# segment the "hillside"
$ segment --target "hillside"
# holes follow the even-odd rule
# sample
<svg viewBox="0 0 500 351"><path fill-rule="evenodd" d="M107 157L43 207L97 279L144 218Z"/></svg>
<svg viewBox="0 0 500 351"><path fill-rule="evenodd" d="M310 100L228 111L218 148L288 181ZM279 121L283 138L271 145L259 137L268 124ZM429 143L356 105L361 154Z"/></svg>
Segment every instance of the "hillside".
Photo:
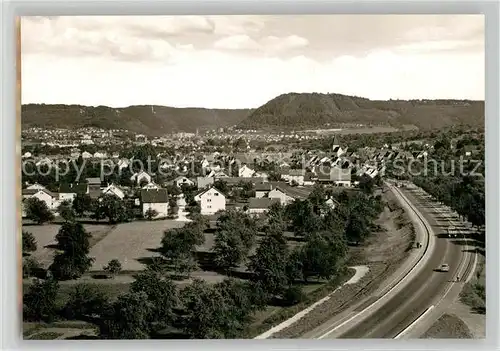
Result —
<svg viewBox="0 0 500 351"><path fill-rule="evenodd" d="M75 105L62 105L28 104L22 106L22 124L23 128L34 126L45 127L45 126L67 128L74 128L90 126L106 129L126 129L133 132L151 135L159 135L167 133L180 131L193 132L198 128L201 130L234 125L242 121L252 111L247 109L235 110L193 108L178 108L162 106L131 106L124 108L114 108L103 106L94 107Z"/></svg>
<svg viewBox="0 0 500 351"><path fill-rule="evenodd" d="M278 96L255 110L237 126L244 129L278 128L282 129L291 128L297 129L311 127L339 126L348 124L381 125L400 127L406 125L413 125L421 129L434 129L457 124L475 126L484 126L484 101L448 100L398 100L380 101L337 94L301 93L289 93Z"/></svg>

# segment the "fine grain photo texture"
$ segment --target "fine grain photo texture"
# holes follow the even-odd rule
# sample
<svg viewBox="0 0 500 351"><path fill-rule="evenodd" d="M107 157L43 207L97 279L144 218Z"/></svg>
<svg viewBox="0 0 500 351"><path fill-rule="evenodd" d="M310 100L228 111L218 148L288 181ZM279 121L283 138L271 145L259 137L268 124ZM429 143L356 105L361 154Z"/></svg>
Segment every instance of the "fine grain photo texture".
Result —
<svg viewBox="0 0 500 351"><path fill-rule="evenodd" d="M341 15L235 16L71 16L21 17L18 35L18 77L21 137L19 207L22 244L22 311L24 340L131 339L349 339L372 338L400 339L485 338L485 63L484 17L480 15Z"/></svg>

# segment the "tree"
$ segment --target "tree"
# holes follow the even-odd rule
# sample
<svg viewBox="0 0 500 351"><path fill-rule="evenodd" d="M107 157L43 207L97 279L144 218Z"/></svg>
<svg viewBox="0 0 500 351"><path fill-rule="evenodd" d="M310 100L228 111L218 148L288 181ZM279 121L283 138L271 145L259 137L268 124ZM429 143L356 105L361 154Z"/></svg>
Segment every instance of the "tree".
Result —
<svg viewBox="0 0 500 351"><path fill-rule="evenodd" d="M73 198L72 206L77 216L81 217L87 212L92 210L92 201L89 195L88 194L84 194L78 193L74 199Z"/></svg>
<svg viewBox="0 0 500 351"><path fill-rule="evenodd" d="M29 253L37 250L37 243L32 233L27 231L22 231L22 248L23 254Z"/></svg>
<svg viewBox="0 0 500 351"><path fill-rule="evenodd" d="M246 251L245 246L240 236L235 231L217 230L212 250L214 253L214 262L217 267L222 269L228 273L233 268L239 265L246 257Z"/></svg>
<svg viewBox="0 0 500 351"><path fill-rule="evenodd" d="M104 310L101 316L101 323L99 324L100 336L106 339L146 339L150 337L152 322L152 312L154 308L153 304L150 302L146 293L142 291L140 292L132 292L119 296L117 300L109 307Z"/></svg>
<svg viewBox="0 0 500 351"><path fill-rule="evenodd" d="M196 270L198 267L196 260L192 252L187 253L183 253L178 256L174 258L173 263L172 261L174 272L177 273L181 277L189 277L192 271Z"/></svg>
<svg viewBox="0 0 500 351"><path fill-rule="evenodd" d="M114 276L119 273L122 269L122 266L118 259L113 259L109 261L107 265L103 267L103 270L109 273L113 276Z"/></svg>
<svg viewBox="0 0 500 351"><path fill-rule="evenodd" d="M56 303L59 286L58 282L52 279L45 280L35 280L29 287L27 292L23 297L23 312L25 319L33 321L44 321L51 322L57 314L57 307Z"/></svg>
<svg viewBox="0 0 500 351"><path fill-rule="evenodd" d="M49 209L47 205L44 201L38 199L38 198L33 197L25 200L26 208L26 217L31 220L38 224L42 224L46 222L53 221L54 217L53 213Z"/></svg>
<svg viewBox="0 0 500 351"><path fill-rule="evenodd" d="M222 291L202 280L196 279L192 283L182 290L181 295L185 312L185 316L182 321L183 330L192 338L199 339L216 339L225 338L234 333L236 321L232 318L233 306L231 306L231 301L226 300Z"/></svg>
<svg viewBox="0 0 500 351"><path fill-rule="evenodd" d="M343 264L347 253L347 246L344 239L339 236L333 236L327 232L323 232L310 235L306 244L301 248L300 255L302 262L302 273L305 280L314 276L319 278L328 279L335 275Z"/></svg>
<svg viewBox="0 0 500 351"><path fill-rule="evenodd" d="M359 179L359 187L362 192L369 195L373 193L375 185L375 181L369 176L365 174L363 174Z"/></svg>
<svg viewBox="0 0 500 351"><path fill-rule="evenodd" d="M151 220L155 218L158 216L158 212L152 208L149 208L145 213L145 217L147 220Z"/></svg>
<svg viewBox="0 0 500 351"><path fill-rule="evenodd" d="M23 278L26 278L35 276L42 271L42 267L38 261L33 257L27 257L23 259L23 266L22 268Z"/></svg>
<svg viewBox="0 0 500 351"><path fill-rule="evenodd" d="M257 235L257 224L255 220L246 213L234 210L229 210L222 213L217 220L217 231L224 231L233 232L235 236L239 238L243 245L244 253L246 256L255 243Z"/></svg>
<svg viewBox="0 0 500 351"><path fill-rule="evenodd" d="M74 286L70 292L68 300L63 309L65 317L69 319L92 317L94 315L100 315L103 310L107 307L108 301L107 297L99 287L98 285L81 283Z"/></svg>
<svg viewBox="0 0 500 351"><path fill-rule="evenodd" d="M138 274L135 281L131 284L130 289L131 292L136 293L142 292L146 294L148 300L151 304L151 311L153 323L153 329L158 330L172 324L175 318L174 309L179 305L179 297L176 284L170 279L165 277L160 273L149 269Z"/></svg>
<svg viewBox="0 0 500 351"><path fill-rule="evenodd" d="M261 282L264 289L271 294L277 295L283 292L289 282L286 270L287 267L288 253L287 243L282 232L278 229L276 229L262 240L254 256L252 256L249 266L249 270L253 272L257 281Z"/></svg>
<svg viewBox="0 0 500 351"><path fill-rule="evenodd" d="M197 245L202 245L205 240L204 231L205 226L204 222L198 220L194 220L181 228L175 228L164 232L161 244L161 252L164 257L171 262L177 258L184 254L191 254L195 252Z"/></svg>
<svg viewBox="0 0 500 351"><path fill-rule="evenodd" d="M58 212L61 217L66 221L71 221L75 219L76 215L71 203L69 200L64 200L58 207Z"/></svg>
<svg viewBox="0 0 500 351"><path fill-rule="evenodd" d="M58 248L61 252L57 253L49 269L57 279L74 279L79 277L85 273L92 265L93 259L87 257L90 247L90 242L91 234L86 231L81 223L77 222L65 222L62 225L56 237L58 244Z"/></svg>
<svg viewBox="0 0 500 351"><path fill-rule="evenodd" d="M285 208L278 202L272 204L269 208L268 213L267 211L268 225L271 227L275 227L280 228L284 231L287 227L288 220L287 220Z"/></svg>
<svg viewBox="0 0 500 351"><path fill-rule="evenodd" d="M127 221L129 218L129 210L121 199L113 195L105 194L104 196L100 197L95 210L94 217L97 219L108 218L109 223L113 224Z"/></svg>

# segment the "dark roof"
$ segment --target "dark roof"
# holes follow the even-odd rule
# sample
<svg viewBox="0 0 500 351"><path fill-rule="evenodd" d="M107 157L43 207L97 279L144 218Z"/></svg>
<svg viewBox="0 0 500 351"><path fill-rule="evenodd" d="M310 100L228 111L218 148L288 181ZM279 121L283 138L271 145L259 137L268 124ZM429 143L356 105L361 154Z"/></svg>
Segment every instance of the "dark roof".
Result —
<svg viewBox="0 0 500 351"><path fill-rule="evenodd" d="M101 179L97 177L93 178L87 178L86 180L89 185L95 185L93 184L100 185L101 183Z"/></svg>
<svg viewBox="0 0 500 351"><path fill-rule="evenodd" d="M306 172L304 169L290 169L288 175L291 176L304 176Z"/></svg>
<svg viewBox="0 0 500 351"><path fill-rule="evenodd" d="M261 209L268 208L274 203L279 203L280 201L279 199L273 198L250 198L248 208L253 209Z"/></svg>
<svg viewBox="0 0 500 351"><path fill-rule="evenodd" d="M61 183L59 189L59 193L68 193L83 194L87 193L88 185L89 184L83 183L77 184L73 184Z"/></svg>
<svg viewBox="0 0 500 351"><path fill-rule="evenodd" d="M258 183L257 185L256 183L255 190L258 191L271 191L272 189L272 185L269 183Z"/></svg>
<svg viewBox="0 0 500 351"><path fill-rule="evenodd" d="M140 193L140 196L141 202L146 203L164 203L168 202L168 194L166 189L142 189Z"/></svg>

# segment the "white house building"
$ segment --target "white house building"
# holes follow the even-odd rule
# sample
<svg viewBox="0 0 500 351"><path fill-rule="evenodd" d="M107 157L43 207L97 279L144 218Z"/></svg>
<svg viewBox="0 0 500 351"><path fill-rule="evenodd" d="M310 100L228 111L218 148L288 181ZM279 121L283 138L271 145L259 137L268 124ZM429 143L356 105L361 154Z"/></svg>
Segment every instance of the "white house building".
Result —
<svg viewBox="0 0 500 351"><path fill-rule="evenodd" d="M26 189L31 190L42 190L47 189L44 186L37 183L35 183L33 184L28 186Z"/></svg>
<svg viewBox="0 0 500 351"><path fill-rule="evenodd" d="M212 215L222 210L222 211L226 209L226 199L225 195L212 186L210 188L202 192L195 196L195 201L199 202L201 210L200 213L203 215Z"/></svg>
<svg viewBox="0 0 500 351"><path fill-rule="evenodd" d="M142 182L147 181L145 182L150 183L152 179L151 175L150 175L146 172L142 170L139 172L135 173L131 176L130 180L134 182L138 185Z"/></svg>
<svg viewBox="0 0 500 351"><path fill-rule="evenodd" d="M75 197L79 194L89 194L89 188L88 183L72 184L62 183L59 188L59 201L68 201L72 202Z"/></svg>
<svg viewBox="0 0 500 351"><path fill-rule="evenodd" d="M188 178L184 176L180 176L175 179L174 178L174 183L177 187L181 188L183 185L187 185L190 186L194 185L194 182Z"/></svg>
<svg viewBox="0 0 500 351"><path fill-rule="evenodd" d="M305 170L301 169L292 169L288 171L288 173L283 175L283 178L289 182L290 184L295 183L299 185L304 185L304 179L306 172Z"/></svg>
<svg viewBox="0 0 500 351"><path fill-rule="evenodd" d="M248 178L253 176L255 172L254 170L245 165L244 165L238 169L238 177Z"/></svg>
<svg viewBox="0 0 500 351"><path fill-rule="evenodd" d="M109 186L104 189L103 188L102 194L104 195L108 194L113 195L121 199L122 199L125 197L125 193L122 189L117 186L113 184L110 184Z"/></svg>
<svg viewBox="0 0 500 351"><path fill-rule="evenodd" d="M46 203L47 207L51 210L53 210L57 207L59 203L57 200L57 194L55 194L45 189L23 189L22 194L23 200L29 199L32 198L36 198Z"/></svg>
<svg viewBox="0 0 500 351"><path fill-rule="evenodd" d="M157 212L157 216L154 218L163 218L168 216L168 194L166 189L142 189L140 193L140 203L142 210L142 214L145 216L149 209L153 210Z"/></svg>
<svg viewBox="0 0 500 351"><path fill-rule="evenodd" d="M147 184L142 187L141 189L148 190L158 189L161 187L153 182L151 182Z"/></svg>
<svg viewBox="0 0 500 351"><path fill-rule="evenodd" d="M250 198L249 201L248 209L248 213L251 215L257 215L266 213L269 209L270 206L275 203L280 203L280 199L276 198Z"/></svg>
<svg viewBox="0 0 500 351"><path fill-rule="evenodd" d="M93 157L94 156L90 153L86 151L84 151L81 155L82 158L85 159L89 159Z"/></svg>
<svg viewBox="0 0 500 351"><path fill-rule="evenodd" d="M272 185L269 183L260 183L255 185L255 198L262 198L267 197L269 193L272 189Z"/></svg>
<svg viewBox="0 0 500 351"><path fill-rule="evenodd" d="M295 198L289 195L283 190L278 187L275 188L268 193L268 197L272 199L279 199L282 205L286 205L294 201L296 199Z"/></svg>

